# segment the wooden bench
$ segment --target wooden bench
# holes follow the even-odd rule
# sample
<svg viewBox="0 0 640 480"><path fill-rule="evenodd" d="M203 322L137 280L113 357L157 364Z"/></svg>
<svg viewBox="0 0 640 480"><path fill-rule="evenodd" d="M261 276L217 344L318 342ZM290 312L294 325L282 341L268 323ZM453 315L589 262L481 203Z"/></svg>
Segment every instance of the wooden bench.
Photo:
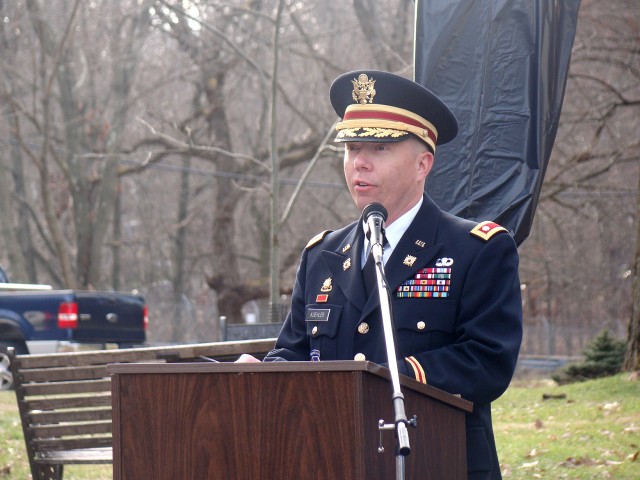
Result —
<svg viewBox="0 0 640 480"><path fill-rule="evenodd" d="M233 361L242 353L250 353L260 358L274 346L275 338L246 341L183 345L32 355L16 355L12 348L9 352L10 366L14 380L14 386L33 480L63 479L63 465L76 464L112 464L111 381L106 368L107 364L139 362L182 362Z"/></svg>

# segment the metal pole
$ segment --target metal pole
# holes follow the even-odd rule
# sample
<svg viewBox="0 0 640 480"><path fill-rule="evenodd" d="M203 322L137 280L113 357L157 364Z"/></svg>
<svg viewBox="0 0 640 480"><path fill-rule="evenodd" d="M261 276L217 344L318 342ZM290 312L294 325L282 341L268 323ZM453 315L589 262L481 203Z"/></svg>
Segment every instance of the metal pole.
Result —
<svg viewBox="0 0 640 480"><path fill-rule="evenodd" d="M410 453L410 448L403 394L401 393L393 324L389 299L390 295L384 272L383 257L383 247L378 243L374 243L371 252L375 261L377 282L385 340L385 344L393 391L392 398L395 416L394 421L396 428L397 443L396 458L396 478L400 480L404 479L404 457Z"/></svg>

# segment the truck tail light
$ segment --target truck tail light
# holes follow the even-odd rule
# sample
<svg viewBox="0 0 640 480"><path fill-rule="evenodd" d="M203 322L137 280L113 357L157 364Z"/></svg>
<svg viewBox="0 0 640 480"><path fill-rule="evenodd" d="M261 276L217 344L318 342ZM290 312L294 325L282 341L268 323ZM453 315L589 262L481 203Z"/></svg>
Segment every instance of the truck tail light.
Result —
<svg viewBox="0 0 640 480"><path fill-rule="evenodd" d="M64 302L59 305L58 316L58 327L62 329L73 329L77 327L78 323L78 307L77 303L73 302Z"/></svg>
<svg viewBox="0 0 640 480"><path fill-rule="evenodd" d="M144 319L143 323L143 327L146 332L148 325L149 321L148 314L148 306L146 305L144 305L143 310L143 319Z"/></svg>

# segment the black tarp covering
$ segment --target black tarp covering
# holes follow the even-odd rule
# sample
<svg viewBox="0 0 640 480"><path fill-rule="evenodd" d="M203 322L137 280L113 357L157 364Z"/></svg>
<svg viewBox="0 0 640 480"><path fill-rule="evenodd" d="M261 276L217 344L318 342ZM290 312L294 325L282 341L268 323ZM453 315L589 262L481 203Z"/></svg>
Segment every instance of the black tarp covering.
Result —
<svg viewBox="0 0 640 480"><path fill-rule="evenodd" d="M459 216L475 220L493 220L508 228L519 246L529 235L542 183L557 131L576 25L580 0L416 0L415 80L439 95L455 113L460 125L459 137L437 149L434 169L429 175L426 190L441 208Z"/></svg>

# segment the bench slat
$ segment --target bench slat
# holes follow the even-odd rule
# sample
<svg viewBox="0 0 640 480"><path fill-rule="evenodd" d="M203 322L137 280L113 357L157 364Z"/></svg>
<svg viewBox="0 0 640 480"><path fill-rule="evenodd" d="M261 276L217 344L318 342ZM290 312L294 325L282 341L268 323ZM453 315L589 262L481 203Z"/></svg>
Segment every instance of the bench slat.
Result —
<svg viewBox="0 0 640 480"><path fill-rule="evenodd" d="M63 437L108 433L109 435L112 431L112 423L110 419L106 421L102 421L87 423L79 423L55 425L38 426L32 427L33 436L33 440L40 439L48 439L55 438L59 439Z"/></svg>
<svg viewBox="0 0 640 480"><path fill-rule="evenodd" d="M35 462L39 464L89 464L112 463L112 447L106 447L104 448L92 448L71 450L59 451L49 451L35 458Z"/></svg>
<svg viewBox="0 0 640 480"><path fill-rule="evenodd" d="M66 422L93 421L106 420L111 420L112 414L111 405L106 408L98 408L87 410L64 410L41 412L31 412L27 415L32 425L55 424Z"/></svg>
<svg viewBox="0 0 640 480"><path fill-rule="evenodd" d="M264 355L275 346L275 338L230 342L218 342L194 344L134 348L117 350L106 350L79 352L71 352L47 354L17 355L16 360L19 369L42 368L61 366L74 366L128 362L138 362L155 359L163 359L167 361L190 359L196 359L201 356L212 357L218 360L233 359L243 353L259 355Z"/></svg>
<svg viewBox="0 0 640 480"><path fill-rule="evenodd" d="M22 376L21 381L26 384L30 382L49 382L60 381L85 380L107 378L106 364L102 365L79 366L67 367L62 367L44 368L30 369L21 371Z"/></svg>
<svg viewBox="0 0 640 480"><path fill-rule="evenodd" d="M46 398L42 399L26 400L22 402L23 404L29 412L36 410L40 411L44 411L60 409L71 409L96 407L107 406L111 406L111 395L102 393L90 396L73 397Z"/></svg>
<svg viewBox="0 0 640 480"><path fill-rule="evenodd" d="M39 439L31 441L30 444L36 453L41 455L48 451L74 450L79 449L86 449L100 447L112 447L112 436L91 437L68 439Z"/></svg>
<svg viewBox="0 0 640 480"><path fill-rule="evenodd" d="M81 381L48 382L28 384L23 384L24 394L25 397L40 395L69 394L80 393L110 392L111 386L110 378L103 378L99 379L93 379Z"/></svg>

